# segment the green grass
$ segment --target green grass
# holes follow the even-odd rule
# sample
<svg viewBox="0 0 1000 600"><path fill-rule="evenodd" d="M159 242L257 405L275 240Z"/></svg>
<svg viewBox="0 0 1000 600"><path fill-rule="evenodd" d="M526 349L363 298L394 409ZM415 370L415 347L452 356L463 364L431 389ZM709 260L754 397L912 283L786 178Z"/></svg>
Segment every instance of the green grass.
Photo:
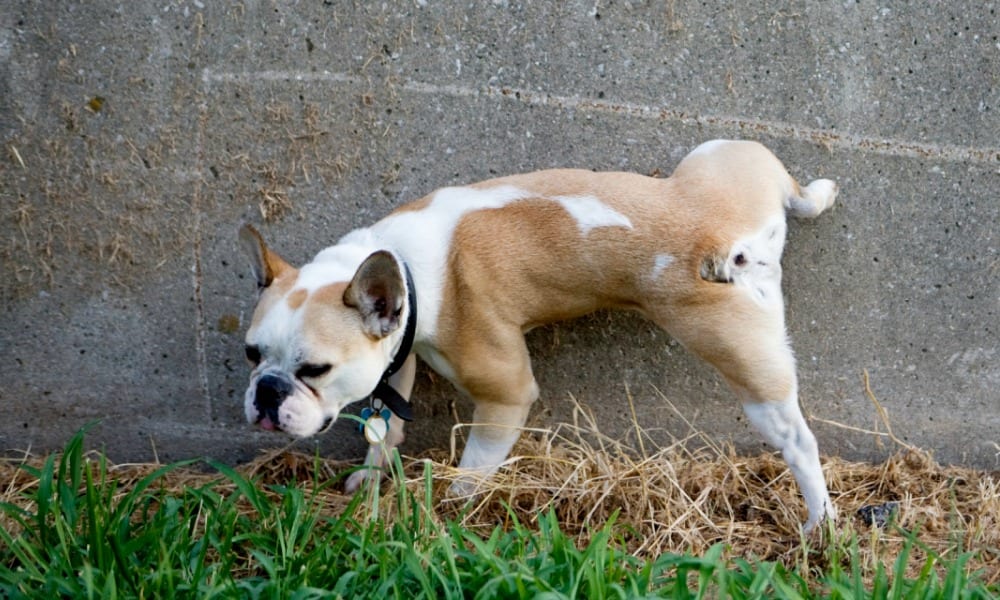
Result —
<svg viewBox="0 0 1000 600"><path fill-rule="evenodd" d="M379 502L380 485L356 497L340 515L328 516L316 494L327 482L266 488L222 464L213 464L220 474L217 482L176 490L162 485L165 475L191 462L164 466L123 490L101 456L91 461L84 454L82 433L73 438L59 457L51 456L38 467L24 467L38 482L13 501L0 504L0 512L12 526L0 530L0 598L513 598L877 598L881 599L994 598L1000 591L966 569L971 553L956 551L946 559L922 547L928 557L916 577L907 577L911 550L921 545L913 534L890 568L876 566L873 574L863 569L856 538L832 543L804 574L775 562L727 557L723 545L716 545L701 556L668 553L647 561L627 553L613 518L582 549L575 538L562 530L553 513L542 514L531 527L511 515L507 527L479 533L464 528L455 520L442 520L434 513L428 464L422 490L408 491L404 485L391 487L395 503ZM378 514L393 505L394 515ZM817 573L815 563L829 565Z"/></svg>

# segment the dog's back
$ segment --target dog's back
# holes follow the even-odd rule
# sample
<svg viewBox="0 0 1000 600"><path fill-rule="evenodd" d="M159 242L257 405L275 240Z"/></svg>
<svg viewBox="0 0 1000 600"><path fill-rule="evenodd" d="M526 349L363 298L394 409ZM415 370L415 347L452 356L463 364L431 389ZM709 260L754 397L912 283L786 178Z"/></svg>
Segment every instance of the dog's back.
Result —
<svg viewBox="0 0 1000 600"><path fill-rule="evenodd" d="M813 205L777 158L765 147L754 142L715 141L704 144L683 160L670 178L661 179L628 173L556 169L494 179L459 188L445 188L394 212L372 229L383 231L404 257L419 262L442 262L428 268L450 272L451 281L439 283L443 306L465 306L488 303L491 296L518 299L515 306L497 310L497 316L515 321L523 328L578 316L600 308L646 309L648 302L687 301L706 292L705 282L733 283L738 272L759 271L764 262L773 270L779 263L785 235L785 208L794 208L797 215ZM734 249L744 253L737 266Z"/></svg>

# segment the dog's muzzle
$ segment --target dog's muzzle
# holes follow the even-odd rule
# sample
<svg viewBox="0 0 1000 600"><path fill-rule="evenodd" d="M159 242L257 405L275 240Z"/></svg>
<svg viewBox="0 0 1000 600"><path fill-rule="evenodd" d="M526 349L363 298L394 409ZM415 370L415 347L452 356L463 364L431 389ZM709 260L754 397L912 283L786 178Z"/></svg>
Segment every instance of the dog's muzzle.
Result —
<svg viewBox="0 0 1000 600"><path fill-rule="evenodd" d="M266 430L281 429L278 415L279 408L286 398L294 392L294 384L286 378L273 374L266 374L261 376L257 383L254 398L254 406L258 413L257 422Z"/></svg>

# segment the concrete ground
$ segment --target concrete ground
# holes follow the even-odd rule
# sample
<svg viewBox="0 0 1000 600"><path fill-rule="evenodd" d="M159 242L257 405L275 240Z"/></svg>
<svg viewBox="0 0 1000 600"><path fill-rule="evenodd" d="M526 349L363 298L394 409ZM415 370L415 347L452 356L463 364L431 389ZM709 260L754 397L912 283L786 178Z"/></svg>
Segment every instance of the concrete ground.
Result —
<svg viewBox="0 0 1000 600"><path fill-rule="evenodd" d="M88 440L120 461L170 460L205 454L236 463L288 440L246 426L240 405L248 374L241 340L252 308L253 286L235 240L239 223L253 221L285 256L299 263L342 234L438 187L546 167L565 166L668 174L684 154L705 139L755 138L771 147L800 181L829 176L842 186L838 206L815 221L792 223L784 264L790 333L799 361L801 398L824 453L875 460L903 443L933 450L939 460L997 469L1000 445L1000 22L996 2L904 3L781 1L714 3L684 1L440 2L435 0L286 2L263 1L55 2L0 0L0 309L1 451L57 450L74 430L96 420ZM731 440L746 452L764 448L718 377L651 325L631 315L598 315L529 334L542 395L531 422L546 427L571 418L574 398L596 414L605 434L635 441L630 397L640 424L656 441L688 436L694 427L713 440ZM403 452L448 446L450 427L470 411L450 386L424 368L418 376L416 415ZM299 443L344 458L361 457L363 441L345 421L321 439Z"/></svg>

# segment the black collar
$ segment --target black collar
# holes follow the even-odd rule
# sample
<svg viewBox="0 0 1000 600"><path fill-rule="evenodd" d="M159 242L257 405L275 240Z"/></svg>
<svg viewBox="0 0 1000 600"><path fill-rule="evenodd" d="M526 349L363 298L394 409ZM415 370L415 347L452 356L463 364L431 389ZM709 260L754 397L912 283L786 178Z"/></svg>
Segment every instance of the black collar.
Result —
<svg viewBox="0 0 1000 600"><path fill-rule="evenodd" d="M413 421L412 407L409 402L395 389L389 383L389 378L401 369L411 352L415 336L417 317L417 308L415 288L409 266L404 262L402 263L408 289L408 317L405 327L403 338L393 360L384 372L377 385L369 398L370 401L378 399L397 416L406 421Z"/></svg>

